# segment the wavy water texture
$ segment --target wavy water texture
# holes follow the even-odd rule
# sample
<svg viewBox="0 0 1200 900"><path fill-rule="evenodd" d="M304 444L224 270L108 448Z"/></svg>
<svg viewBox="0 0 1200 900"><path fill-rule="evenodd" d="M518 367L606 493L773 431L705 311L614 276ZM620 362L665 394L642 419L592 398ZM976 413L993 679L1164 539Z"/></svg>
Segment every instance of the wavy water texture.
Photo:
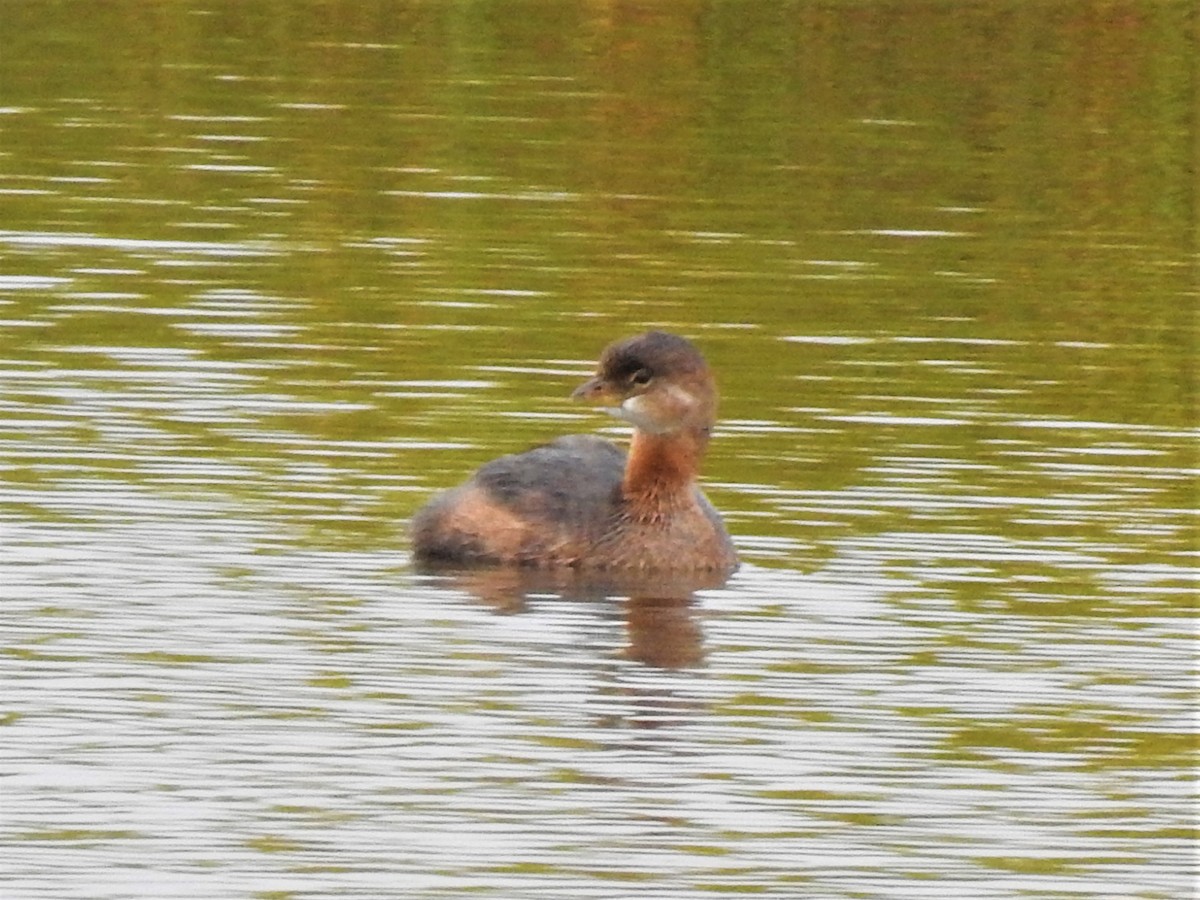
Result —
<svg viewBox="0 0 1200 900"><path fill-rule="evenodd" d="M7 4L0 115L0 824L3 895L32 900L202 897L577 897L1176 898L1194 883L1195 324L1194 20L1186 4L352 3L187 2L167 4ZM567 400L606 342L653 325L694 338L721 378L723 417L706 461L705 489L725 516L746 564L724 585L497 572L415 573L404 525L421 502L486 460L570 432L626 433Z"/></svg>

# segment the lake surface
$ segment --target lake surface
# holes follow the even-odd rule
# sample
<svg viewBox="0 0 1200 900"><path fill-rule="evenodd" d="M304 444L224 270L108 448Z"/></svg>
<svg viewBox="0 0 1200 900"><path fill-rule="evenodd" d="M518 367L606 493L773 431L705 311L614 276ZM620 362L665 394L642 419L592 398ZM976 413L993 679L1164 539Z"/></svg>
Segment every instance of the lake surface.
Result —
<svg viewBox="0 0 1200 900"><path fill-rule="evenodd" d="M0 90L0 894L7 898L631 897L1178 898L1192 896L1195 874L1196 326L1195 15L1189 3L184 3L6 5ZM488 459L570 432L626 433L567 397L607 342L652 326L692 337L720 375L723 417L706 464L705 483L745 561L727 585L605 591L491 575L420 574L411 568L405 522L423 501Z"/></svg>

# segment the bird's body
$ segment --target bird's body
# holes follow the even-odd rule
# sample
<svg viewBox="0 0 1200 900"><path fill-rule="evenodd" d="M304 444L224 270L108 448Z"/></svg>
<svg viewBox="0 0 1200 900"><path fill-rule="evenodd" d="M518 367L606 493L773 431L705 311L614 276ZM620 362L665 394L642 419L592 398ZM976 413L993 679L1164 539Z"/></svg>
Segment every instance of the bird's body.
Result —
<svg viewBox="0 0 1200 900"><path fill-rule="evenodd" d="M578 399L618 403L608 410L636 426L629 453L596 436L574 435L484 464L466 483L434 497L413 519L413 551L421 562L444 564L494 564L636 571L728 572L737 567L737 555L719 514L695 482L715 417L717 395L713 378L700 354L687 340L658 331L614 343L604 351L597 375L574 392Z"/></svg>

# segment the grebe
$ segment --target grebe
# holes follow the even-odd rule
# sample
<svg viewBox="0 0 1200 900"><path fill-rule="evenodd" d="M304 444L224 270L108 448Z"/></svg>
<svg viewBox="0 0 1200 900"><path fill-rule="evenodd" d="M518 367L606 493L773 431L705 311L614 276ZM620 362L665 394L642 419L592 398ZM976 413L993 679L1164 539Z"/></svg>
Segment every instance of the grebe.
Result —
<svg viewBox="0 0 1200 900"><path fill-rule="evenodd" d="M603 351L595 376L577 388L571 397L603 405L607 412L635 426L628 455L609 441L590 435L573 435L487 463L463 484L436 496L416 514L412 523L413 550L419 563L449 565L488 564L659 572L730 572L738 566L737 554L720 516L695 482L715 421L718 396L714 379L702 355L684 338L657 330L614 342Z"/></svg>

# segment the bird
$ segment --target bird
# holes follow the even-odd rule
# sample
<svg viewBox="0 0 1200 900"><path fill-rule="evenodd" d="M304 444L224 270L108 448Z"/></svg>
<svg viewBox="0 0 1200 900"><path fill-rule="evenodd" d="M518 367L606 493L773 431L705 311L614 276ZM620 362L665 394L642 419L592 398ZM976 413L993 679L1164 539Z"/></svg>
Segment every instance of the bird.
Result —
<svg viewBox="0 0 1200 900"><path fill-rule="evenodd" d="M594 404L634 427L628 452L596 435L568 435L531 449L487 462L462 484L434 496L411 520L412 553L418 564L428 567L491 565L637 573L730 573L740 565L737 553L721 516L696 483L716 419L718 394L714 376L698 348L682 336L655 330L613 342L602 351L594 376L573 390L572 398Z"/></svg>

